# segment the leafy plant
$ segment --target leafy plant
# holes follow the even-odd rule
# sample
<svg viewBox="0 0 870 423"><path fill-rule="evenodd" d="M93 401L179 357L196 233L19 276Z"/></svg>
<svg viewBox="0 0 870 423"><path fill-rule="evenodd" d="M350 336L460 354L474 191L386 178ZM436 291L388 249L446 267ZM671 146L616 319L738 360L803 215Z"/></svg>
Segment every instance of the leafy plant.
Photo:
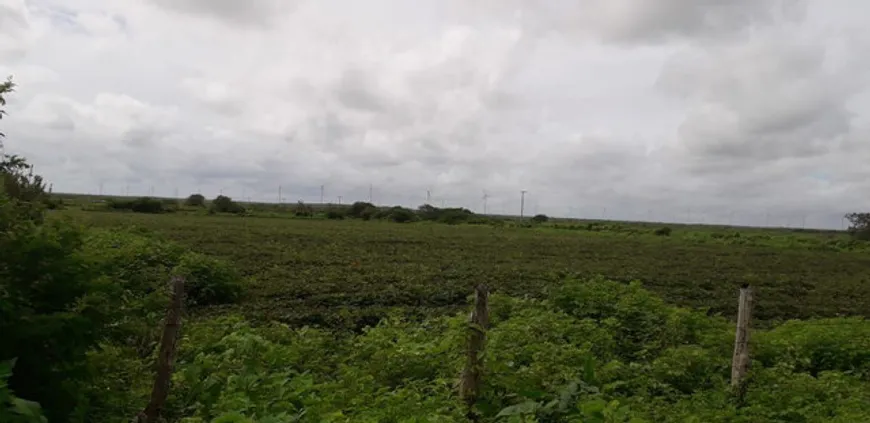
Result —
<svg viewBox="0 0 870 423"><path fill-rule="evenodd" d="M239 204L233 201L230 197L220 195L212 201L210 210L214 212L221 213L227 213L240 214L246 212L245 208Z"/></svg>
<svg viewBox="0 0 870 423"><path fill-rule="evenodd" d="M672 231L670 227L661 227L656 229L653 233L657 236L670 236Z"/></svg>
<svg viewBox="0 0 870 423"><path fill-rule="evenodd" d="M206 199L202 194L196 193L190 195L185 201L185 206L196 207L204 207L206 204Z"/></svg>
<svg viewBox="0 0 870 423"><path fill-rule="evenodd" d="M535 223L545 223L549 221L549 217L543 214L538 214L531 218L531 220Z"/></svg>

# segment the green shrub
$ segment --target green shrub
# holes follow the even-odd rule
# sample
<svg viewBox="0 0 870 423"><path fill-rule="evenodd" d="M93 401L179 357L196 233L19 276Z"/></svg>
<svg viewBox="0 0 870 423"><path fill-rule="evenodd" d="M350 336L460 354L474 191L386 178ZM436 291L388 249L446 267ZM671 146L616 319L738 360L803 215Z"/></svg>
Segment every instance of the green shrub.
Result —
<svg viewBox="0 0 870 423"><path fill-rule="evenodd" d="M326 218L332 220L341 220L345 218L345 213L342 211L338 209L331 209L326 212Z"/></svg>
<svg viewBox="0 0 870 423"><path fill-rule="evenodd" d="M294 212L295 216L300 217L310 217L314 215L314 212L312 208L300 200L295 207Z"/></svg>
<svg viewBox="0 0 870 423"><path fill-rule="evenodd" d="M387 212L387 217L390 221L398 223L405 223L412 222L416 220L417 216L412 210L397 206L390 209L388 213Z"/></svg>
<svg viewBox="0 0 870 423"><path fill-rule="evenodd" d="M366 202L354 202L347 211L347 216L353 218L364 218L364 214L371 218L377 210L377 207L370 203Z"/></svg>
<svg viewBox="0 0 870 423"><path fill-rule="evenodd" d="M104 288L80 252L82 241L81 229L64 222L41 223L41 219L31 220L31 204L15 201L0 193L0 300L0 362L17 358L15 371L9 380L9 387L23 398L40 402L51 421L63 421L75 406L77 386L86 376L84 361L87 350L96 344L106 321Z"/></svg>
<svg viewBox="0 0 870 423"><path fill-rule="evenodd" d="M196 207L204 207L206 203L205 197L201 194L195 193L197 194L191 194L185 201L185 206Z"/></svg>
<svg viewBox="0 0 870 423"><path fill-rule="evenodd" d="M193 305L210 305L232 303L238 299L242 291L240 282L241 278L236 269L224 261L200 254L189 252L182 256L174 270L175 274L184 277L187 297L187 302Z"/></svg>
<svg viewBox="0 0 870 423"><path fill-rule="evenodd" d="M164 203L160 200L148 197L142 197L135 199L122 199L114 198L107 200L106 204L108 208L116 210L128 210L139 213L149 213L153 214L162 213L168 210L164 207Z"/></svg>
<svg viewBox="0 0 870 423"><path fill-rule="evenodd" d="M535 223L545 223L549 221L549 217L543 214L538 214L531 218L531 220Z"/></svg>
<svg viewBox="0 0 870 423"><path fill-rule="evenodd" d="M670 227L663 227L659 228L654 231L654 235L659 236L670 236L672 231Z"/></svg>
<svg viewBox="0 0 870 423"><path fill-rule="evenodd" d="M230 197L220 195L214 199L211 204L210 211L217 213L225 213L242 214L246 212L245 208L239 204L233 201Z"/></svg>

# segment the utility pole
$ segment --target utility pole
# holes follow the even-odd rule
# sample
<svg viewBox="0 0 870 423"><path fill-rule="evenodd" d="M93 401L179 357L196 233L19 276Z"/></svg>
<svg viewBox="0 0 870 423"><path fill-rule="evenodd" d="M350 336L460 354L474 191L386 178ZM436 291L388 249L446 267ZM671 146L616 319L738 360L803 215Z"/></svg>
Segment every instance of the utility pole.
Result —
<svg viewBox="0 0 870 423"><path fill-rule="evenodd" d="M103 183L104 182L100 181L99 188L99 196L103 197L102 196L103 194Z"/></svg>
<svg viewBox="0 0 870 423"><path fill-rule="evenodd" d="M373 186L374 185L370 184L369 191L369 203L373 203Z"/></svg>
<svg viewBox="0 0 870 423"><path fill-rule="evenodd" d="M338 205L341 205L342 203L342 197L340 194L338 197Z"/></svg>
<svg viewBox="0 0 870 423"><path fill-rule="evenodd" d="M278 204L281 204L282 202L282 187L280 184L278 187Z"/></svg>
<svg viewBox="0 0 870 423"><path fill-rule="evenodd" d="M431 205L431 192L428 188L426 192L427 194L426 199L426 203Z"/></svg>
<svg viewBox="0 0 870 423"><path fill-rule="evenodd" d="M324 202L324 185L321 185L320 188L320 204L322 205Z"/></svg>
<svg viewBox="0 0 870 423"><path fill-rule="evenodd" d="M521 202L520 219L523 220L524 214L524 206L525 200L524 200L527 190L521 190Z"/></svg>
<svg viewBox="0 0 870 423"><path fill-rule="evenodd" d="M484 190L483 199L483 214L486 215L487 213L487 205L488 195Z"/></svg>

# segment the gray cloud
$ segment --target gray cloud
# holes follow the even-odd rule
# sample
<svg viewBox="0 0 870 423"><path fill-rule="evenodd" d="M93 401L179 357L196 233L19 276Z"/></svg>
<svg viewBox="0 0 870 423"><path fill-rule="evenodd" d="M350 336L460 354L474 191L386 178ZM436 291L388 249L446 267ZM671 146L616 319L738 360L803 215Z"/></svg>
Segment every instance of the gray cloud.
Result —
<svg viewBox="0 0 870 423"><path fill-rule="evenodd" d="M269 24L277 19L279 15L291 12L295 6L294 1L282 0L249 0L245 1L229 0L148 0L161 7L195 16L205 16L219 19L226 22L246 26L257 26Z"/></svg>
<svg viewBox="0 0 870 423"><path fill-rule="evenodd" d="M468 19L476 23L496 19L512 21L528 32L541 36L554 34L595 38L609 42L636 44L662 43L675 38L691 38L710 39L733 36L751 27L784 20L791 21L801 20L805 16L806 0L744 0L728 1L706 0L617 0L578 2L566 0L557 0L544 3L531 0L524 0L464 2L457 0L453 7L460 19Z"/></svg>
<svg viewBox="0 0 870 423"><path fill-rule="evenodd" d="M483 191L488 192L490 212L519 212L519 189L527 189L529 211L572 216L743 223L839 226L842 212L870 207L859 193L869 191L870 100L861 53L870 42L857 0L847 7L816 0L793 2L772 0L724 2L683 0L586 2L513 0L505 2L374 1L365 4L339 1L294 3L292 11L277 2L198 2L107 3L93 0L43 1L36 4L16 2L14 10L29 23L12 31L24 44L0 44L0 57L17 57L0 65L0 72L18 74L21 87L10 103L10 118L2 121L10 151L27 155L60 190L94 192L102 181L107 192L146 195L152 186L158 196L197 191L275 201L279 184L285 199L316 201L324 184L328 201L366 199L371 184L378 202L420 205L429 189L433 203L481 209Z"/></svg>

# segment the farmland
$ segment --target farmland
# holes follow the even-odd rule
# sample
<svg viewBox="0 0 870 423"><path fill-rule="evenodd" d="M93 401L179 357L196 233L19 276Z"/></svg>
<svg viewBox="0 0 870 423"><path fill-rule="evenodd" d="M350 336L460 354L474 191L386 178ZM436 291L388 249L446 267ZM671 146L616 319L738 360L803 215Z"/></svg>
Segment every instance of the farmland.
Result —
<svg viewBox="0 0 870 423"><path fill-rule="evenodd" d="M0 235L0 245L14 253L0 258L5 290L25 294L1 302L12 318L0 328L18 336L0 352L18 361L0 366L0 400L8 379L15 395L35 400L52 421L127 421L149 403L167 304L186 305L170 389L160 414L168 421L190 423L361 422L747 422L758 423L866 421L870 413L870 324L865 319L870 291L867 244L836 232L537 219L536 223L470 215L464 211L386 209L352 218L351 208L329 208L303 215L278 207L266 209L224 201L227 213L208 206L162 208L161 202L121 200L111 203L46 202L45 220L26 202L0 202L0 212L19 220ZM737 287L749 283L757 290L751 344L752 368L736 390L730 386ZM468 324L469 295L481 282L491 289L488 328ZM471 397L456 393L457 380L471 368L482 368L482 379ZM71 346L64 367L46 369L44 362L57 362L55 345ZM481 352L466 351L470 333L486 333ZM185 290L176 292L167 281L180 275ZM9 414L22 415L20 402L12 396ZM68 303L55 313L58 294Z"/></svg>
<svg viewBox="0 0 870 423"><path fill-rule="evenodd" d="M798 318L870 314L870 254L858 245L850 245L843 233L756 229L734 229L696 226L675 226L671 236L654 236L655 225L603 223L593 229L565 230L565 223L527 227L499 225L448 225L423 222L404 224L376 221L241 217L224 215L108 213L67 210L55 213L98 228L136 227L200 252L226 259L245 275L245 298L233 308L254 319L329 326L358 326L375 322L391 310L399 309L411 315L451 313L465 306L473 285L484 282L495 291L516 296L541 297L567 274L582 277L599 276L622 282L637 281L672 304L709 309L711 313L733 316L736 311L735 289L745 282L757 286L756 318L767 321Z"/></svg>

